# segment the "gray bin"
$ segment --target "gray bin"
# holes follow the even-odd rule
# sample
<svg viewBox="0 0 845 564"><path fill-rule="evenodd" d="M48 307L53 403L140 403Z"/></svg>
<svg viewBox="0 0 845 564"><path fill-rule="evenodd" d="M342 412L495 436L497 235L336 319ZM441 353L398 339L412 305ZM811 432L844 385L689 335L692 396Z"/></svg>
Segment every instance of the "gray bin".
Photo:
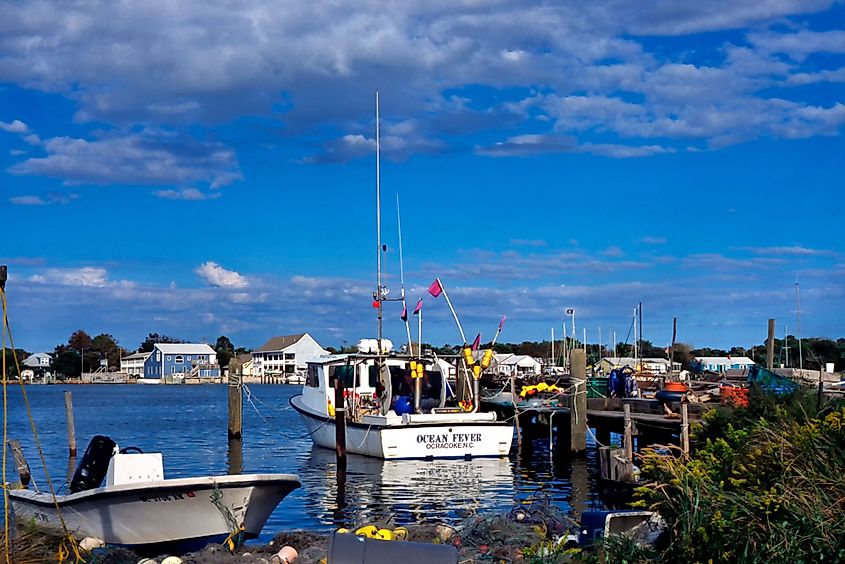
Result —
<svg viewBox="0 0 845 564"><path fill-rule="evenodd" d="M335 532L331 538L328 549L327 564L395 564L399 561L403 564L458 564L458 552L456 548L450 545L443 545L403 541L387 541L367 538L355 535Z"/></svg>

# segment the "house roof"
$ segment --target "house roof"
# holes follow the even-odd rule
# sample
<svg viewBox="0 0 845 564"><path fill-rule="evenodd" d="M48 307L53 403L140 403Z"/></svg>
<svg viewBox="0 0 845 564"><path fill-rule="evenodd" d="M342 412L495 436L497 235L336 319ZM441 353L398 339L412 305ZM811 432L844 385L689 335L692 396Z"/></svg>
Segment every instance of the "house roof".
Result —
<svg viewBox="0 0 845 564"><path fill-rule="evenodd" d="M614 365L633 364L638 364L641 359L643 363L659 364L668 365L668 359L660 358L644 358L640 359L631 357L606 357L601 359L601 361L606 361Z"/></svg>
<svg viewBox="0 0 845 564"><path fill-rule="evenodd" d="M253 360L252 353L244 353L246 354L239 355L237 358L237 362L243 365Z"/></svg>
<svg viewBox="0 0 845 564"><path fill-rule="evenodd" d="M40 361L45 358L48 362L48 364L52 362L52 358L49 354L45 353L34 353L25 359L22 364L25 366L34 367L41 367Z"/></svg>
<svg viewBox="0 0 845 564"><path fill-rule="evenodd" d="M216 354L216 352L207 344L179 343L156 343L154 347L166 354Z"/></svg>
<svg viewBox="0 0 845 564"><path fill-rule="evenodd" d="M122 360L127 360L144 359L148 358L151 354L151 352L138 352L122 357Z"/></svg>
<svg viewBox="0 0 845 564"><path fill-rule="evenodd" d="M293 345L302 339L307 333L298 334L283 336L277 336L270 339L263 345L254 351L255 352L281 351Z"/></svg>

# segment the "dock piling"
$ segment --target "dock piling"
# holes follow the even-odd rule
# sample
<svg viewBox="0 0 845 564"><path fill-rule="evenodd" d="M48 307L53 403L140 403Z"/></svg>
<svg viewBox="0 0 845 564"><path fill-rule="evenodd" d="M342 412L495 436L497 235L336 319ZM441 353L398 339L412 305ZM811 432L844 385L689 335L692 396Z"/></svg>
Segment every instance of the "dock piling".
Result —
<svg viewBox="0 0 845 564"><path fill-rule="evenodd" d="M688 402L685 397L680 406L681 414L681 447L684 455L688 457L690 452L689 435Z"/></svg>
<svg viewBox="0 0 845 564"><path fill-rule="evenodd" d="M335 417L336 439L336 454L338 469L345 471L346 467L346 414L344 393L345 391L344 383L342 377L335 378Z"/></svg>
<svg viewBox="0 0 845 564"><path fill-rule="evenodd" d="M571 381L573 389L572 394L570 424L570 453L582 453L586 451L587 416L586 385L586 357L583 350L578 349L571 352Z"/></svg>
<svg viewBox="0 0 845 564"><path fill-rule="evenodd" d="M67 431L69 450L69 457L75 460L77 453L76 439L75 432L75 426L73 410L72 395L71 391L64 391L64 398L66 410Z"/></svg>
<svg viewBox="0 0 845 564"><path fill-rule="evenodd" d="M228 380L228 436L229 440L238 439L242 439L242 389L241 376L230 374Z"/></svg>
<svg viewBox="0 0 845 564"><path fill-rule="evenodd" d="M516 428L517 442L518 449L521 449L522 443L522 436L520 428L519 415L516 398L517 397L515 389L515 375L511 375L510 380L510 386L513 406L514 410L514 423Z"/></svg>
<svg viewBox="0 0 845 564"><path fill-rule="evenodd" d="M17 439L12 439L8 441L8 445L14 457L18 472L22 488L26 489L31 481L31 475L30 468L26 460L19 442Z"/></svg>

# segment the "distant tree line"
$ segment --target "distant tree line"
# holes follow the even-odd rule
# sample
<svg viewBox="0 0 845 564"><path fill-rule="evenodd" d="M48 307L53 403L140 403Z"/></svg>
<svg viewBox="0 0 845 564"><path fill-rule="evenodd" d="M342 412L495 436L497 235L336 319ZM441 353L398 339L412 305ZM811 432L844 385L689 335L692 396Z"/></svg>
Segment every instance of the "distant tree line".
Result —
<svg viewBox="0 0 845 564"><path fill-rule="evenodd" d="M123 348L111 334L103 333L93 337L80 328L71 334L67 342L55 346L51 371L60 377L77 378L84 372L95 372L101 365L111 370L119 370L121 358L135 352L151 352L155 343L184 343L184 340L164 334L150 333L133 352ZM805 369L820 370L828 363L833 363L836 371L845 371L845 338L832 339L815 337L802 339L800 349L797 337L790 335L783 339L774 339L775 366L798 367L801 361ZM749 348L733 346L729 349L707 348L695 348L690 344L679 342L675 344L674 359L688 369L692 358L707 356L746 356L763 365L767 364L767 342ZM493 347L496 353L510 353L546 359L551 356L551 341L546 340L515 343L496 343ZM606 356L634 356L633 343L618 342L614 350L595 344L587 344L587 361L591 364ZM227 336L221 335L211 347L217 352L218 364L222 367L228 366L232 358L251 352L248 348L235 346ZM16 378L17 371L13 358L14 351L20 364L31 353L23 349L6 348L6 378ZM645 358L669 358L665 348L656 346L647 340L638 340L639 355ZM460 345L445 344L440 347L423 342L423 348L433 350L439 357L459 354ZM355 352L355 345L338 347L325 347L330 353ZM562 356L559 342L555 341L555 357L559 363ZM575 348L583 348L583 343L575 339ZM488 341L479 346L483 349L491 347Z"/></svg>
<svg viewBox="0 0 845 564"><path fill-rule="evenodd" d="M83 372L93 372L101 368L111 371L119 371L121 358L137 352L151 352L156 343L183 343L187 341L175 337L156 333L149 333L136 350L130 351L121 346L111 334L103 333L92 338L83 328L73 332L66 342L55 346L52 355L52 365L48 370L60 379L69 378L75 379L80 377ZM222 367L228 366L232 357L249 352L249 349L234 346L228 337L220 336L212 347L217 353L218 364ZM33 353L22 349L13 350L6 348L6 379L17 379L17 369L14 362L13 351L15 353L23 371L22 361Z"/></svg>

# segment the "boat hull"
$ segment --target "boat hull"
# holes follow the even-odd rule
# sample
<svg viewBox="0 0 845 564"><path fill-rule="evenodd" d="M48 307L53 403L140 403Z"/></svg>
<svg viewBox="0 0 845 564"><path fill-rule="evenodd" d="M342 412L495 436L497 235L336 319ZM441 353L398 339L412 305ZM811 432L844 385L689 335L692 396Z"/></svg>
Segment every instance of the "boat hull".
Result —
<svg viewBox="0 0 845 564"><path fill-rule="evenodd" d="M269 516L281 500L301 484L296 476L284 474L255 474L251 475L192 478L144 482L99 488L57 497L61 515L70 531L79 537L92 536L109 544L138 548L164 547L190 550L210 542L224 540L243 523L245 537L256 537ZM9 491L16 518L47 528L61 529L61 523L50 495L28 490Z"/></svg>
<svg viewBox="0 0 845 564"><path fill-rule="evenodd" d="M414 459L482 457L504 457L509 454L513 437L513 426L501 422L465 421L454 420L441 422L411 423L383 426L372 424L348 422L346 428L346 452L385 459ZM333 419L311 411L300 400L300 396L294 396L289 402L300 415L314 444L322 448L336 449L336 427Z"/></svg>

